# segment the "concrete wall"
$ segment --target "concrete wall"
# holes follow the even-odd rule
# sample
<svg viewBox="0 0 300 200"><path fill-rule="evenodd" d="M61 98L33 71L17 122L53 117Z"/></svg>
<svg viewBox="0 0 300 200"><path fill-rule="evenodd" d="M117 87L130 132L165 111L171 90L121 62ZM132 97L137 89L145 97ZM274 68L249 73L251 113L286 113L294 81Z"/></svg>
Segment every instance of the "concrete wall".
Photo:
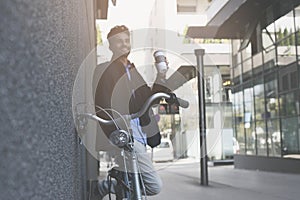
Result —
<svg viewBox="0 0 300 200"><path fill-rule="evenodd" d="M269 157L255 156L239 155L235 155L234 158L234 167L240 169L247 169L254 170L269 171L274 172L289 173L293 173L300 174L300 160L298 159L284 158Z"/></svg>
<svg viewBox="0 0 300 200"><path fill-rule="evenodd" d="M74 126L72 115L72 89L77 70L86 56L94 46L93 1L43 0L0 1L0 16L1 20L0 27L0 117L0 199L28 199L32 200L75 199L83 199L84 175L84 162L82 158L83 146L79 145L79 141Z"/></svg>

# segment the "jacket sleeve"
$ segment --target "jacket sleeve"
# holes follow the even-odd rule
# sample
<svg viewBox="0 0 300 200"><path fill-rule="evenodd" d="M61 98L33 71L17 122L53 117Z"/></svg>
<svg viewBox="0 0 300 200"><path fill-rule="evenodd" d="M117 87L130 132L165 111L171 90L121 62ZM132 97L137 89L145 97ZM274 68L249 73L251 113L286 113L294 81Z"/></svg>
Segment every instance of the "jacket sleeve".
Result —
<svg viewBox="0 0 300 200"><path fill-rule="evenodd" d="M112 78L108 78L109 76L107 75L103 75L105 76L102 76L96 88L95 97L95 107L96 115L102 118L106 119L110 119L109 115L113 115L110 109L111 107L111 96L113 89L114 85L113 80ZM109 136L112 131L116 130L116 127L113 125L105 125L100 123L101 130L106 134L104 135ZM101 109L106 109L106 112L105 112Z"/></svg>

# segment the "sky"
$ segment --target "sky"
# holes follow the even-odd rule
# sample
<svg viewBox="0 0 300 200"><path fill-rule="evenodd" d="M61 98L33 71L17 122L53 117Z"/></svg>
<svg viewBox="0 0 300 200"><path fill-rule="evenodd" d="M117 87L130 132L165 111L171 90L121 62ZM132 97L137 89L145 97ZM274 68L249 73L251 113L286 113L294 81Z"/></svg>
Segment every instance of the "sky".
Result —
<svg viewBox="0 0 300 200"><path fill-rule="evenodd" d="M150 16L158 16L150 13L160 12L159 16L160 15L166 15L169 17L167 19L156 19L155 23L160 23L160 20L167 20L165 23L163 28L174 31L182 35L187 25L204 25L206 22L206 16L194 14L190 15L181 15L179 18L177 15L176 5L177 5L175 0L169 0L165 1L161 0L117 0L116 5L117 6L113 6L111 0L109 0L109 4L108 13L107 19L99 20L96 21L97 25L100 25L101 30L102 34L102 39L105 40L105 37L111 28L116 25L124 24L131 30L141 29L145 28L149 28L150 20ZM157 11L157 9L164 8L165 6L164 10Z"/></svg>
<svg viewBox="0 0 300 200"><path fill-rule="evenodd" d="M110 29L112 27L116 25L124 24L131 30L139 29L142 28L146 28L149 23L149 19L150 13L152 9L153 3L156 0L117 0L117 5L113 6L110 0L109 1L108 15L107 18L109 19L103 20L97 20L96 24L100 25L102 34L104 36L106 36Z"/></svg>

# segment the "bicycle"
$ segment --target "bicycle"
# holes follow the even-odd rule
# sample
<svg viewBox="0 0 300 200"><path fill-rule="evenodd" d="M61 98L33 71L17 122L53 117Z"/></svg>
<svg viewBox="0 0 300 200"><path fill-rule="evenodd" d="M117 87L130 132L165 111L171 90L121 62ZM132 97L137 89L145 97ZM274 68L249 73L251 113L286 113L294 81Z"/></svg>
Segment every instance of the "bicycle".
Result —
<svg viewBox="0 0 300 200"><path fill-rule="evenodd" d="M144 104L140 111L136 113L128 115L119 115L119 118L114 119L111 115L111 120L104 119L99 117L95 114L91 113L81 113L77 115L78 125L84 128L86 121L86 117L97 121L100 123L108 125L114 125L118 128L109 135L109 141L114 145L121 149L120 153L123 160L124 170L121 170L116 167L111 168L108 172L108 178L110 181L113 177L117 182L115 189L116 200L128 199L129 200L139 200L143 199L143 194L146 200L147 198L144 183L140 172L137 160L137 156L134 150L134 142L132 134L131 129L127 128L127 130L121 129L119 128L118 124L122 123L129 124L130 120L141 117L143 115L144 115L151 106L154 101L164 98L168 103L186 108L190 105L187 101L177 98L175 94L171 93L166 93L160 92L152 95L148 99ZM111 199L111 191L109 194L109 199ZM106 110L101 108L104 112ZM131 170L129 173L129 166Z"/></svg>

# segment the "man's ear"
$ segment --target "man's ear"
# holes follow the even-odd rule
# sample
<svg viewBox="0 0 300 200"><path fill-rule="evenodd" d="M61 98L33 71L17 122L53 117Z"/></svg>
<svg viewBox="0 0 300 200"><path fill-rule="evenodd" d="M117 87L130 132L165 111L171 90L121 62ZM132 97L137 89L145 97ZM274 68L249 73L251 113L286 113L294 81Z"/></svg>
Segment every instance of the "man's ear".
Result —
<svg viewBox="0 0 300 200"><path fill-rule="evenodd" d="M112 42L110 37L108 40L109 48L109 50L112 51L112 43L111 45Z"/></svg>
<svg viewBox="0 0 300 200"><path fill-rule="evenodd" d="M112 51L111 45L109 43L109 50Z"/></svg>

